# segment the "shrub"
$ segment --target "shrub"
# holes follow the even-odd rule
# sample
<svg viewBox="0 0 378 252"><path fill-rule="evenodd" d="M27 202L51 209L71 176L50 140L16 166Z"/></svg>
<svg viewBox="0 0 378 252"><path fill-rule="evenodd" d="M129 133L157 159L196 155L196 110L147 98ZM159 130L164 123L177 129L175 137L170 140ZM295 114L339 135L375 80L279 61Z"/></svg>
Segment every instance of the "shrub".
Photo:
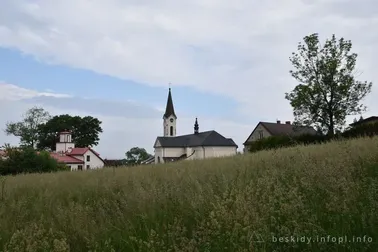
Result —
<svg viewBox="0 0 378 252"><path fill-rule="evenodd" d="M252 143L248 146L250 152L255 152L263 150L274 149L285 147L294 146L300 144L306 145L309 144L315 144L322 143L328 141L332 139L346 139L359 137L372 136L378 135L378 123L371 123L369 124L364 124L348 129L341 133L336 135L331 138L327 136L323 135L308 135L290 136L286 135L278 136L273 136L261 139L256 141Z"/></svg>
<svg viewBox="0 0 378 252"><path fill-rule="evenodd" d="M378 122L374 123L363 124L358 126L356 126L351 128L342 133L342 136L347 138L358 137L369 136L373 136L378 135Z"/></svg>
<svg viewBox="0 0 378 252"><path fill-rule="evenodd" d="M0 161L0 175L14 175L22 173L37 173L50 172L62 170L66 170L68 167L64 165L58 163L55 159L51 157L49 153L44 151L37 153L34 149L30 148L24 148L18 149L10 147L6 148L7 155L7 159Z"/></svg>
<svg viewBox="0 0 378 252"><path fill-rule="evenodd" d="M324 142L330 140L330 138L326 136L322 135L317 135L303 134L305 135L293 136L283 135L277 136L273 136L261 139L256 141L252 143L248 146L250 152L256 152L262 150L271 149L275 149L285 147L294 146L300 144L306 145L311 144L315 144Z"/></svg>

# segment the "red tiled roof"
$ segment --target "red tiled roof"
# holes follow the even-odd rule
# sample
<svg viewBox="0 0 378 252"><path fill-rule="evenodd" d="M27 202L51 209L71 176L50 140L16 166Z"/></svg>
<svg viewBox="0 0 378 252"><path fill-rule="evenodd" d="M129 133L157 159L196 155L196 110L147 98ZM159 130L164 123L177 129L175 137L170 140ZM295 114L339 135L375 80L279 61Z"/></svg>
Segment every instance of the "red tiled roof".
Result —
<svg viewBox="0 0 378 252"><path fill-rule="evenodd" d="M71 151L66 153L66 155L74 156L77 155L83 155L88 151L90 151L94 153L98 158L104 162L104 160L100 157L99 153L98 153L92 149L88 147L83 147L85 148L72 148Z"/></svg>
<svg viewBox="0 0 378 252"><path fill-rule="evenodd" d="M62 155L58 153L50 153L50 156L57 160L59 162L69 164L82 164L85 162L76 158L66 155Z"/></svg>
<svg viewBox="0 0 378 252"><path fill-rule="evenodd" d="M65 154L70 155L83 155L90 149L87 147L83 148L72 148L71 151L69 151Z"/></svg>

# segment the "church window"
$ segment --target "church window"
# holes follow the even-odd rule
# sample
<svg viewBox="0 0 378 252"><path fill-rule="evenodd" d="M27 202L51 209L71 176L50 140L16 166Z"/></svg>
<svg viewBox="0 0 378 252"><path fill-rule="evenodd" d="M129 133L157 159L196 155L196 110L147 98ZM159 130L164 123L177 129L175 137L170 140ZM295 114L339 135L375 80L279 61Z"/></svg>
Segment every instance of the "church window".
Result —
<svg viewBox="0 0 378 252"><path fill-rule="evenodd" d="M173 136L173 126L170 126L170 136Z"/></svg>

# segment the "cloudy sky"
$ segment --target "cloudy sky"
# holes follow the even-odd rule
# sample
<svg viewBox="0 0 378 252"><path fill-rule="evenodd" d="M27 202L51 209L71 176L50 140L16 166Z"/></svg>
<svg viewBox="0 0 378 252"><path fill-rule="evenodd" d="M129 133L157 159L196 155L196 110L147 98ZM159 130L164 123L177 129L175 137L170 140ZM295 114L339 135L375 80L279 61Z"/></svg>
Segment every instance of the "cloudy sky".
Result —
<svg viewBox="0 0 378 252"><path fill-rule="evenodd" d="M167 97L168 83L172 83L172 93L178 120L178 134L192 133L195 116L199 118L200 130L215 130L227 137L232 137L242 150L242 144L259 121L293 120L292 112L288 102L284 98L284 93L290 91L297 84L288 73L291 67L288 59L304 36L317 32L323 40L333 34L353 41L353 52L358 53L358 67L359 79L378 83L378 74L375 61L378 54L378 3L373 0L233 0L53 0L0 0L0 143L18 143L18 139L3 134L5 122L19 120L25 111L35 105L42 106L52 114L92 115L98 117L103 123L103 133L96 149L105 158L122 158L127 150L134 146L144 147L152 154L155 137L162 134L162 116ZM364 102L370 107L365 116L378 115L378 99L374 100L378 93L378 85L373 86L373 91Z"/></svg>

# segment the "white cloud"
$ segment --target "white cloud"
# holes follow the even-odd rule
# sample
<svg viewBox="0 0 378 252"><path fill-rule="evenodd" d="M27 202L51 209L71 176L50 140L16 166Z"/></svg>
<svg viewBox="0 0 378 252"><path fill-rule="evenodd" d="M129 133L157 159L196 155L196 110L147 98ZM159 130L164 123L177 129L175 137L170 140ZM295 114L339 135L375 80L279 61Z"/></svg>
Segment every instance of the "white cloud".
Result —
<svg viewBox="0 0 378 252"><path fill-rule="evenodd" d="M4 131L6 122L11 121L19 121L26 110L36 105L41 106L53 115L66 114L83 116L90 115L95 117L102 121L103 132L100 136L100 143L94 148L105 158L123 158L125 152L131 148L136 146L145 148L149 153L153 153L153 145L157 136L162 135L163 131L162 126L162 112L150 107L143 106L134 102L130 102L116 103L111 101L92 99L85 99L77 97L67 97L63 95L57 95L50 93L46 94L20 88L14 85L2 83L0 86L0 93L5 97L14 97L11 99L4 99L0 97L0 129ZM214 129L228 138L233 138L242 151L242 143L251 130L249 126L215 118L206 118L199 121L201 131L212 130ZM178 134L188 134L193 132L194 118L179 117L177 127ZM19 139L12 136L6 136L2 131L0 134L0 146L5 143L18 144ZM180 115L180 110L175 112Z"/></svg>
<svg viewBox="0 0 378 252"><path fill-rule="evenodd" d="M318 32L324 39L333 33L354 41L354 51L360 54L358 66L364 71L360 78L378 83L378 77L375 70L375 57L378 53L376 29L378 22L377 3L372 0L355 1L351 0L289 0L283 1L273 0L261 1L239 0L234 1L218 0L191 0L184 1L162 0L158 1L146 0L58 0L54 1L46 0L33 1L25 0L3 0L0 9L0 46L16 48L49 63L58 63L91 70L150 85L165 87L169 81L176 85L186 85L205 91L229 96L241 102L241 109L248 116L252 109L265 108L257 112L258 116L271 118L280 117L288 118L292 116L289 104L284 98L284 93L291 90L296 83L291 78L288 73L290 66L288 58L300 40L309 33ZM370 99L368 106L378 109L378 103ZM377 95L378 90L375 85L372 96Z"/></svg>
<svg viewBox="0 0 378 252"><path fill-rule="evenodd" d="M39 92L32 90L25 89L12 84L7 84L4 82L0 82L0 90L2 91L0 94L0 100L8 100L8 101L24 99L43 96L48 97L54 97L58 98L58 97L62 98L66 97L70 97L70 95L64 94L60 94L49 92Z"/></svg>

